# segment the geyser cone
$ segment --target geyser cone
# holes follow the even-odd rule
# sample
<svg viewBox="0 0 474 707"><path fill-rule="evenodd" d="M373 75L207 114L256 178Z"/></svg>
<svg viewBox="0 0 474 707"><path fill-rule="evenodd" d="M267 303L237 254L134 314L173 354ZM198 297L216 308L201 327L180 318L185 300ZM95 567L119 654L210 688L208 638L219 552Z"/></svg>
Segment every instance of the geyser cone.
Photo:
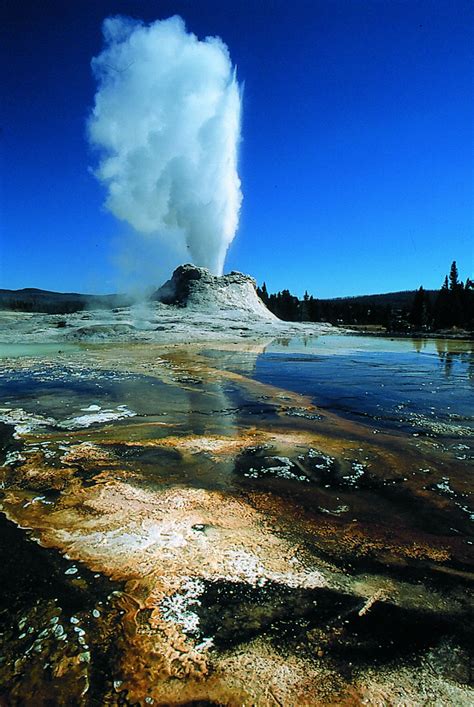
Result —
<svg viewBox="0 0 474 707"><path fill-rule="evenodd" d="M220 276L215 276L207 269L185 264L177 268L170 279L161 286L154 294L152 298L166 304L170 304L193 309L203 312L218 313L223 316L230 313L234 315L239 314L247 323L249 319L259 319L274 322L278 319L267 309L256 293L256 281L248 275L234 271L228 274Z"/></svg>

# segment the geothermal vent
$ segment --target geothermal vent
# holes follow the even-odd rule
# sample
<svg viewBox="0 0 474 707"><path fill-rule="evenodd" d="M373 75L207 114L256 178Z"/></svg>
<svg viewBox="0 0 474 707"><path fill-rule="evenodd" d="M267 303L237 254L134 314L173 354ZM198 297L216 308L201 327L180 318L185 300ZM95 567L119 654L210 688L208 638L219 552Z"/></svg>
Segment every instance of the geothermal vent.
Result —
<svg viewBox="0 0 474 707"><path fill-rule="evenodd" d="M256 293L256 283L254 279L247 275L234 271L228 274L220 276L214 276L208 269L188 264L177 267L171 278L154 293L153 299L169 305L175 305L201 311L218 312L223 313L227 311L234 314L238 311L247 316L262 318L274 321L276 317L267 309Z"/></svg>

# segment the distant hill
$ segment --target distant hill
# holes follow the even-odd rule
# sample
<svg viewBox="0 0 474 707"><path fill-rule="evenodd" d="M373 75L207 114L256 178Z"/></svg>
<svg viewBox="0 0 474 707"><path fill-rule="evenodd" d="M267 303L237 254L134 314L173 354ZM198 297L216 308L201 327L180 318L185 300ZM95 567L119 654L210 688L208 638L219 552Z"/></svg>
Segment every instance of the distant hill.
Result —
<svg viewBox="0 0 474 707"><path fill-rule="evenodd" d="M38 312L56 314L65 314L88 309L110 309L130 305L130 298L125 295L91 295L75 293L61 293L32 288L27 288L16 290L0 289L0 309L27 312Z"/></svg>
<svg viewBox="0 0 474 707"><path fill-rule="evenodd" d="M130 305L132 300L126 295L121 294L101 295L94 295L75 293L62 293L33 288L26 288L17 290L0 289L0 309L28 312L39 312L57 314L65 314L86 309L111 309ZM388 306L394 309L410 309L416 290L387 293L323 299L318 300L321 304L336 305ZM426 290L427 295L434 301L438 291L432 290Z"/></svg>
<svg viewBox="0 0 474 707"><path fill-rule="evenodd" d="M381 294L362 295L347 297L320 299L319 301L323 303L348 303L368 305L389 306L395 309L410 308L413 302L416 290L409 290L407 291L400 291ZM433 302L438 294L438 290L425 290L426 294Z"/></svg>

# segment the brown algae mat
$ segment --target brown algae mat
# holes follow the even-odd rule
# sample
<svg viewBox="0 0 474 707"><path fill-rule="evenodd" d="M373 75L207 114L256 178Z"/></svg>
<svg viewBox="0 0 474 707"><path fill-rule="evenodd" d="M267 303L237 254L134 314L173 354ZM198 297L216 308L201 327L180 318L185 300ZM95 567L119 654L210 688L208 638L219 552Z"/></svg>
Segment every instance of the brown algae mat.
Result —
<svg viewBox="0 0 474 707"><path fill-rule="evenodd" d="M199 355L200 348L136 346L91 347L86 353L16 361L16 374L47 376L38 393L43 413L34 412L26 396L24 406L1 407L3 540L0 572L4 593L0 615L3 645L0 666L0 702L9 705L35 705L219 704L224 705L384 705L473 704L474 694L470 686L472 555L466 539L465 518L450 494L437 493L448 475L457 494L464 493L468 480L467 468L429 438L413 440L400 432L373 434L368 427L316 408L309 398L256 382L251 377L223 370ZM71 414L73 396L80 395L82 414ZM63 422L58 422L59 405L64 406Z"/></svg>

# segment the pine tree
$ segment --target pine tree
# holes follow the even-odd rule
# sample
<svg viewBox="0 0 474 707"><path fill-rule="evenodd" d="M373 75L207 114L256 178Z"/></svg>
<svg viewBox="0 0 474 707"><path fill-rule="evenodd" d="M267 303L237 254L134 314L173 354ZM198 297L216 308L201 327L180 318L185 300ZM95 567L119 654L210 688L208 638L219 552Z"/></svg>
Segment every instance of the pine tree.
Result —
<svg viewBox="0 0 474 707"><path fill-rule="evenodd" d="M464 286L463 297L464 326L469 329L474 330L474 281L469 278L467 278Z"/></svg>
<svg viewBox="0 0 474 707"><path fill-rule="evenodd" d="M428 299L422 286L420 286L415 295L410 314L410 321L413 326L419 328L425 328L428 324Z"/></svg>
<svg viewBox="0 0 474 707"><path fill-rule="evenodd" d="M464 326L465 321L464 310L464 287L463 282L459 280L459 276L456 261L453 261L450 270L449 279L451 318L451 326Z"/></svg>
<svg viewBox="0 0 474 707"><path fill-rule="evenodd" d="M453 261L450 269L449 280L449 289L454 292L459 286L459 278L457 266L455 261Z"/></svg>
<svg viewBox="0 0 474 707"><path fill-rule="evenodd" d="M456 261L453 261L450 269L448 283L448 276L446 276L442 287L436 300L434 322L436 328L443 328L456 326L461 327L465 326L470 319L469 314L466 310L466 300L465 289L462 281L460 281Z"/></svg>
<svg viewBox="0 0 474 707"><path fill-rule="evenodd" d="M434 325L436 329L444 328L450 326L450 316L451 312L450 301L450 294L448 282L448 276L446 276L442 286L437 296L434 309Z"/></svg>
<svg viewBox="0 0 474 707"><path fill-rule="evenodd" d="M309 295L307 291L306 290L303 299L301 303L301 320L304 321L311 321L309 305L310 299Z"/></svg>
<svg viewBox="0 0 474 707"><path fill-rule="evenodd" d="M264 303L264 304L268 306L269 298L268 292L267 289L266 284L264 281L263 284L261 288L257 286L257 294L259 297Z"/></svg>

